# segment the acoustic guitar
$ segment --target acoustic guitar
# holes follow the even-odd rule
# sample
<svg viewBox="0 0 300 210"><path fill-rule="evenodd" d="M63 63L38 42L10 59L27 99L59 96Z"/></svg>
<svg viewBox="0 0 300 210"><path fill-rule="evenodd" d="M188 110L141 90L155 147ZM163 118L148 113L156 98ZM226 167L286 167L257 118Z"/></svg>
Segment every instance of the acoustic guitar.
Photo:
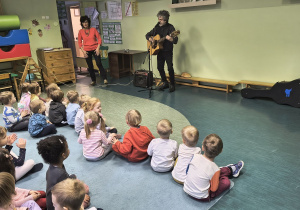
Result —
<svg viewBox="0 0 300 210"><path fill-rule="evenodd" d="M298 79L288 82L282 81L284 82L278 82L274 85L272 86L270 90L261 90L249 88L245 88L241 90L241 93L242 97L250 99L253 98L269 98L273 99L276 103L281 104L286 104L295 107L300 108L300 79Z"/></svg>
<svg viewBox="0 0 300 210"><path fill-rule="evenodd" d="M147 40L147 48L149 51L150 55L157 55L160 50L163 49L163 43L166 38L166 37L161 38L159 34L155 35L157 36L152 37L153 41L151 42ZM180 30L176 30L172 32L169 36L173 38L177 37L180 34Z"/></svg>

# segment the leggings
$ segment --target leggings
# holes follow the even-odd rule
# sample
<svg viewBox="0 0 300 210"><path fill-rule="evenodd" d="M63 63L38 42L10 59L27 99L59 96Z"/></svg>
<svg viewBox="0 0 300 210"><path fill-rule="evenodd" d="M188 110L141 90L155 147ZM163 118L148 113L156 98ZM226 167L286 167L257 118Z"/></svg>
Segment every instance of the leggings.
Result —
<svg viewBox="0 0 300 210"><path fill-rule="evenodd" d="M6 129L10 132L23 131L29 130L28 129L29 120L30 116L25 116L27 117L23 117L22 120L21 120L18 122L15 123L10 127Z"/></svg>
<svg viewBox="0 0 300 210"><path fill-rule="evenodd" d="M15 171L16 181L17 181L27 173L33 168L35 164L34 160L30 159L31 160L26 160L22 166L19 166L15 167Z"/></svg>
<svg viewBox="0 0 300 210"><path fill-rule="evenodd" d="M86 62L88 66L88 70L90 74L91 78L92 81L96 82L96 78L94 70L93 61L93 56L94 56L97 66L100 71L100 72L102 79L107 79L106 71L103 66L101 62L101 57L96 55L95 51L87 51L88 58L87 56L86 61Z"/></svg>
<svg viewBox="0 0 300 210"><path fill-rule="evenodd" d="M38 137L42 137L52 134L56 134L57 132L56 128L54 124L50 124L42 130L38 135L34 136L35 137L40 138Z"/></svg>

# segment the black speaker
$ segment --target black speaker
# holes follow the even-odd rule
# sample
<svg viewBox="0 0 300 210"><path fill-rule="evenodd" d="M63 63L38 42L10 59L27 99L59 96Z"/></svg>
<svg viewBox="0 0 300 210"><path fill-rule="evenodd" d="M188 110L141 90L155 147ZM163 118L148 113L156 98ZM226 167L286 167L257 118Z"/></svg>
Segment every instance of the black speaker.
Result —
<svg viewBox="0 0 300 210"><path fill-rule="evenodd" d="M134 80L133 82L134 86L138 87L142 87L146 88L147 87L151 87L153 84L153 73L151 71L141 70L136 70L134 74Z"/></svg>

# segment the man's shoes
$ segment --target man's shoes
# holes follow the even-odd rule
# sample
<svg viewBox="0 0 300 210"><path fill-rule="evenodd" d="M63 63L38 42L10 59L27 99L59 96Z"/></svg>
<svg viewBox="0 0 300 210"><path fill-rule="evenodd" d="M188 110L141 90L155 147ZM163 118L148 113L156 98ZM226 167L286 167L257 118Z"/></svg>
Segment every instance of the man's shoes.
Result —
<svg viewBox="0 0 300 210"><path fill-rule="evenodd" d="M90 84L91 86L95 86L96 84L95 80L94 82L93 80Z"/></svg>
<svg viewBox="0 0 300 210"><path fill-rule="evenodd" d="M238 177L240 172L242 169L244 165L244 162L242 161L240 161L236 164L230 164L226 166L229 167L232 169L232 176L234 177Z"/></svg>
<svg viewBox="0 0 300 210"><path fill-rule="evenodd" d="M104 84L108 84L108 83L107 79L104 79Z"/></svg>
<svg viewBox="0 0 300 210"><path fill-rule="evenodd" d="M159 90L163 90L169 88L169 86L168 82L162 82L158 87Z"/></svg>
<svg viewBox="0 0 300 210"><path fill-rule="evenodd" d="M174 92L175 90L175 85L174 84L170 84L169 87L169 92Z"/></svg>

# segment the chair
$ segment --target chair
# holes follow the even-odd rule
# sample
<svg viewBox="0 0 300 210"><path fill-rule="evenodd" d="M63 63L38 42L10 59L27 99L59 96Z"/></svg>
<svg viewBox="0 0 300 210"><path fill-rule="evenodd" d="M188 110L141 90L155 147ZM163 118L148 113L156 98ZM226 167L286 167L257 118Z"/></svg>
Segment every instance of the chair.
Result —
<svg viewBox="0 0 300 210"><path fill-rule="evenodd" d="M17 87L15 87L15 83L14 83L12 78L11 73L4 73L0 74L0 90L7 89L9 89L14 93L18 100L19 100L19 96L16 90Z"/></svg>

